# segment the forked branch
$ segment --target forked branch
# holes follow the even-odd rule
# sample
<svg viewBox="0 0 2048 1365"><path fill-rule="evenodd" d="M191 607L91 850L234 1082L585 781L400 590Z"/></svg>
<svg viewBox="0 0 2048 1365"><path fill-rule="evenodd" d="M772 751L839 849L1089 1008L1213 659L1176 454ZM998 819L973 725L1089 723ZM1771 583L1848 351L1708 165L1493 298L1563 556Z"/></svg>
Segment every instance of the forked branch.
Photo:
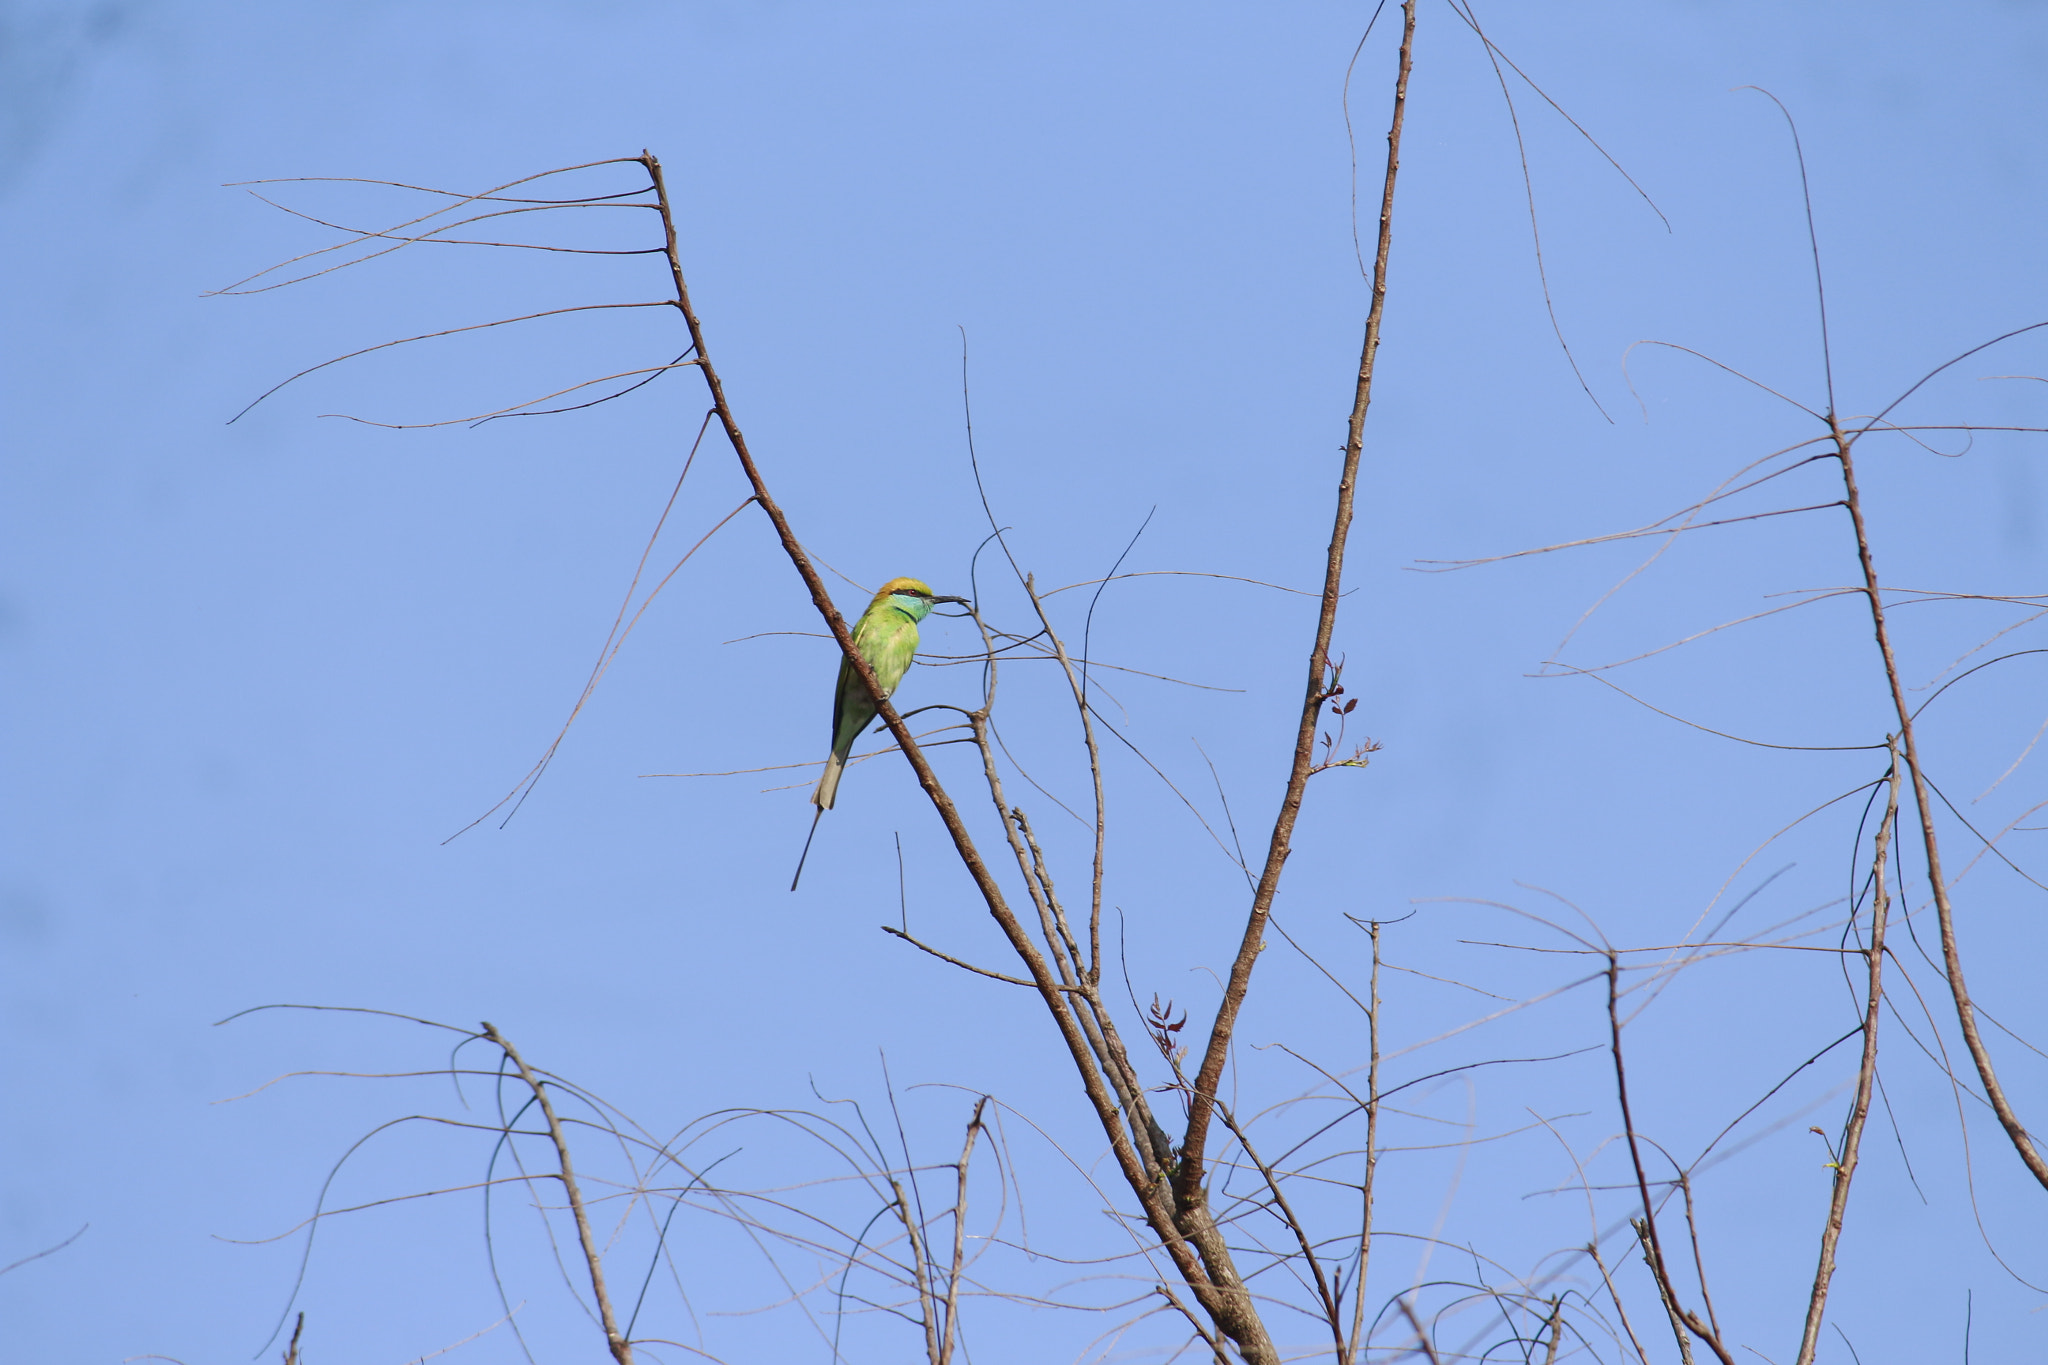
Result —
<svg viewBox="0 0 2048 1365"><path fill-rule="evenodd" d="M1925 870L1936 911L1944 972L1962 1035L1988 1101L2017 1154L2038 1182L2048 1190L2048 1164L2009 1101L1978 1028L1977 1013L1964 978L1948 881L1942 867L1933 801L1919 755L1914 720L1892 644L1887 615L1874 565L1853 458L1853 445L1860 432L1846 432L1831 412L1828 419L1842 474L1846 505L1854 535L1864 591L1898 726L1898 745L1911 783L1925 861Z"/></svg>

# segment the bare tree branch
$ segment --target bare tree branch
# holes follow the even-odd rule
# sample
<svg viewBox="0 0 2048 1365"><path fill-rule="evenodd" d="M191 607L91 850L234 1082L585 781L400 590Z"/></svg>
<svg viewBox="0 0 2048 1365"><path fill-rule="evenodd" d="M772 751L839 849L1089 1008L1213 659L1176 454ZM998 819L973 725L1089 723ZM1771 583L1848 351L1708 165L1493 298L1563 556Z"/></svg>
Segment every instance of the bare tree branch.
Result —
<svg viewBox="0 0 2048 1365"><path fill-rule="evenodd" d="M1321 710L1329 689L1330 649L1342 587L1342 579L1384 308L1392 234L1392 215L1413 50L1416 16L1416 0L1403 0L1403 20L1368 316L1337 490L1334 525L1326 557L1324 584L1290 773L1243 933L1195 1079L1175 1191L1185 1222L1206 1219L1205 1164L1209 1127L1238 1015L1244 1002L1307 787Z"/></svg>

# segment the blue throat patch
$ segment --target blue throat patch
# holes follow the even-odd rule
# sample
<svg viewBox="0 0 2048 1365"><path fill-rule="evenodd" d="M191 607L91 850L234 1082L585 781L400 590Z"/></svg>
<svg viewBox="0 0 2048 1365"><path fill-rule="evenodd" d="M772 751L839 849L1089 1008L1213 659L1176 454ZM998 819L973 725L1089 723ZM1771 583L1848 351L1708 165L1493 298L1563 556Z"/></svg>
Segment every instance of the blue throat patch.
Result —
<svg viewBox="0 0 2048 1365"><path fill-rule="evenodd" d="M891 594L890 601L891 605L908 616L914 622L921 621L931 611L932 603L923 598L906 594Z"/></svg>

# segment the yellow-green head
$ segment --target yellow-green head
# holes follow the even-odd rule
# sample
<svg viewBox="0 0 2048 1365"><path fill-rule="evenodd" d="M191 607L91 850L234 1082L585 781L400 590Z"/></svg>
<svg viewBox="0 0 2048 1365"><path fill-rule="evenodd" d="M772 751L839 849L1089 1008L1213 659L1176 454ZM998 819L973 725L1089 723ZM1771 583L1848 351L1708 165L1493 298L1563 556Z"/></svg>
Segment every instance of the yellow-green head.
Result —
<svg viewBox="0 0 2048 1365"><path fill-rule="evenodd" d="M877 592L865 614L871 616L885 608L893 608L902 612L914 622L922 620L931 610L935 594L927 584L913 578L899 577L890 580Z"/></svg>

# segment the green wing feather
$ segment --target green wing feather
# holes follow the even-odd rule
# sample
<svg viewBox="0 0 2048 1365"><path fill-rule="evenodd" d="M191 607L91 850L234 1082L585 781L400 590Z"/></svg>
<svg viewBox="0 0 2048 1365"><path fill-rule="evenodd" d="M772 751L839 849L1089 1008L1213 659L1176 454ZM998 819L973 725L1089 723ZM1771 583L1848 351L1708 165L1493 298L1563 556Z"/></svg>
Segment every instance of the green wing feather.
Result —
<svg viewBox="0 0 2048 1365"><path fill-rule="evenodd" d="M885 693L894 692L913 660L919 640L918 624L907 613L885 600L875 603L858 621L853 631L854 647L871 668ZM873 720L878 711L854 671L850 661L842 658L834 694L832 752L812 800L824 810L832 807L841 770L857 738Z"/></svg>

